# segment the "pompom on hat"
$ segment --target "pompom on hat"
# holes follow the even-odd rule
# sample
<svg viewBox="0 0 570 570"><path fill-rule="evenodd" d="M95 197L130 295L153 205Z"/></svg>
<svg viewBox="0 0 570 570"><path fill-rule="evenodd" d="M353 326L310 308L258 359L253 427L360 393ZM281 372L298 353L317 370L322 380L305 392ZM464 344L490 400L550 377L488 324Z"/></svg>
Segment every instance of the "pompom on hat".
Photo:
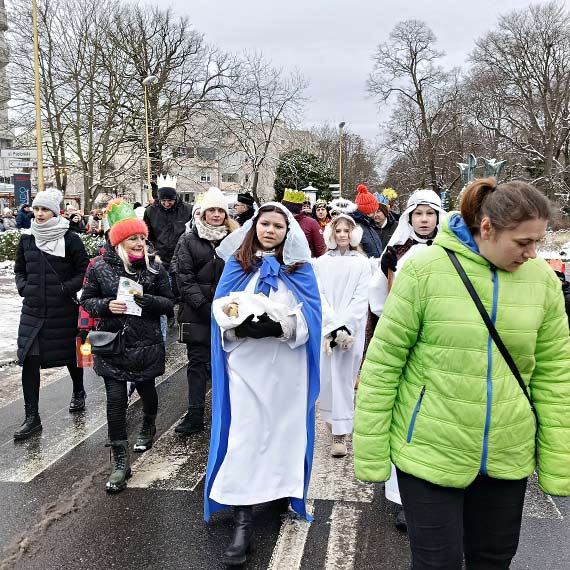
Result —
<svg viewBox="0 0 570 570"><path fill-rule="evenodd" d="M61 211L60 208L60 204L63 199L63 195L61 191L55 188L42 191L37 193L32 203L32 207L43 207L48 209L52 211L55 216L59 216Z"/></svg>
<svg viewBox="0 0 570 570"><path fill-rule="evenodd" d="M110 228L109 239L113 248L129 237L135 235L141 234L148 238L148 229L145 222L137 217L132 205L123 199L114 199L108 205L106 211L107 215L106 218Z"/></svg>
<svg viewBox="0 0 570 570"><path fill-rule="evenodd" d="M370 193L365 185L362 184L357 187L357 196L355 202L359 211L366 215L372 214L376 212L378 208L378 201L375 196Z"/></svg>
<svg viewBox="0 0 570 570"><path fill-rule="evenodd" d="M306 199L305 194L301 191L294 190L290 189L285 189L283 199L281 203L293 214L298 214L302 211L302 206Z"/></svg>

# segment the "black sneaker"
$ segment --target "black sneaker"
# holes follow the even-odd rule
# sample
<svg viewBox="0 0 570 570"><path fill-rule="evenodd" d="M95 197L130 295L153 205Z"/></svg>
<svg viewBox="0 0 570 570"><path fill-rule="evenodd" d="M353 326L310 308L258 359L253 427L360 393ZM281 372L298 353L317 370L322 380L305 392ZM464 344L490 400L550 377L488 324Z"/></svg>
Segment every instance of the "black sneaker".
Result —
<svg viewBox="0 0 570 570"><path fill-rule="evenodd" d="M81 411L85 409L86 392L83 390L77 393L73 393L69 406L69 412L73 413Z"/></svg>

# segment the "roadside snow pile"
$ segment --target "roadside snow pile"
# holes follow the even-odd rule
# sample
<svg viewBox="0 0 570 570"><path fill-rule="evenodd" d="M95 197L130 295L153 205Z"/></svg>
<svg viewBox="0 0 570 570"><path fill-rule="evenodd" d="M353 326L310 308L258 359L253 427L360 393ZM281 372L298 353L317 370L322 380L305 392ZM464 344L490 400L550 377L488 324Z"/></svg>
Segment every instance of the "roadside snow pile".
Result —
<svg viewBox="0 0 570 570"><path fill-rule="evenodd" d="M12 261L2 261L4 262L0 262L0 275L13 275L14 273L14 262Z"/></svg>

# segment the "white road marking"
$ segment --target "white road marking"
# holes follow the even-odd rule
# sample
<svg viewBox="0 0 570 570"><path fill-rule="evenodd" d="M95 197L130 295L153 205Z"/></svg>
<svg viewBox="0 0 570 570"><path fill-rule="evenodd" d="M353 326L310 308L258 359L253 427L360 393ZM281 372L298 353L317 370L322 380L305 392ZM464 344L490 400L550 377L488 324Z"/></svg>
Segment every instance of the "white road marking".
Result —
<svg viewBox="0 0 570 570"><path fill-rule="evenodd" d="M330 519L331 525L325 562L325 570L354 570L357 539L358 522L361 511L354 504L348 503L335 503Z"/></svg>
<svg viewBox="0 0 570 570"><path fill-rule="evenodd" d="M541 491L538 485L538 479L536 473L529 477L525 500L523 513L523 517L530 518L557 520L563 520L564 518L551 496L546 494Z"/></svg>
<svg viewBox="0 0 570 570"><path fill-rule="evenodd" d="M128 487L194 491L204 477L207 465L210 430L206 430L188 437L180 436L174 432L177 422L156 441L151 449L143 454L133 465L133 476L128 482ZM206 396L206 416L210 415L211 391Z"/></svg>
<svg viewBox="0 0 570 570"><path fill-rule="evenodd" d="M60 459L75 447L87 439L106 424L105 390L103 386L99 390L91 393L87 403L89 407L85 413L70 415L66 406L48 418L44 418L44 434L40 438L35 437L16 444L22 449L21 461L11 463L4 461L0 468L0 482L17 482L28 483ZM169 363L164 375L156 380L157 386L186 365L186 346L178 343L170 347ZM63 430L50 433L50 426L55 424L54 420L63 416L72 418ZM12 440L8 440L0 448L16 445ZM134 395L129 405L137 401L139 395ZM100 402L96 405L92 404L96 400Z"/></svg>
<svg viewBox="0 0 570 570"><path fill-rule="evenodd" d="M287 516L282 524L279 535L268 566L268 570L299 570L301 565L305 545L310 527L310 523L301 518L290 515ZM313 512L313 500L307 500L307 510L311 515Z"/></svg>

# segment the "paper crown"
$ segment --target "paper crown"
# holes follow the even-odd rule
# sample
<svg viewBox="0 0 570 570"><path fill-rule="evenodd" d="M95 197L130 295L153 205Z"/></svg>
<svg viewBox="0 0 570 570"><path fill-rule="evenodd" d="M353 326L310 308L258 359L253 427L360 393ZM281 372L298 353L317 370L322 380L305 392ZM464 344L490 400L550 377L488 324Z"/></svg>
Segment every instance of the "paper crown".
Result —
<svg viewBox="0 0 570 570"><path fill-rule="evenodd" d="M295 204L302 204L305 200L305 194L301 191L294 190L290 189L285 189L284 194L283 201Z"/></svg>
<svg viewBox="0 0 570 570"><path fill-rule="evenodd" d="M157 185L157 189L164 188L171 188L176 189L177 179L176 177L168 175L159 175L156 181Z"/></svg>
<svg viewBox="0 0 570 570"><path fill-rule="evenodd" d="M109 238L113 246L115 246L129 237L133 235L141 234L148 237L148 229L145 223L137 217L132 205L123 199L114 199L108 205L106 211L106 218L110 229Z"/></svg>

